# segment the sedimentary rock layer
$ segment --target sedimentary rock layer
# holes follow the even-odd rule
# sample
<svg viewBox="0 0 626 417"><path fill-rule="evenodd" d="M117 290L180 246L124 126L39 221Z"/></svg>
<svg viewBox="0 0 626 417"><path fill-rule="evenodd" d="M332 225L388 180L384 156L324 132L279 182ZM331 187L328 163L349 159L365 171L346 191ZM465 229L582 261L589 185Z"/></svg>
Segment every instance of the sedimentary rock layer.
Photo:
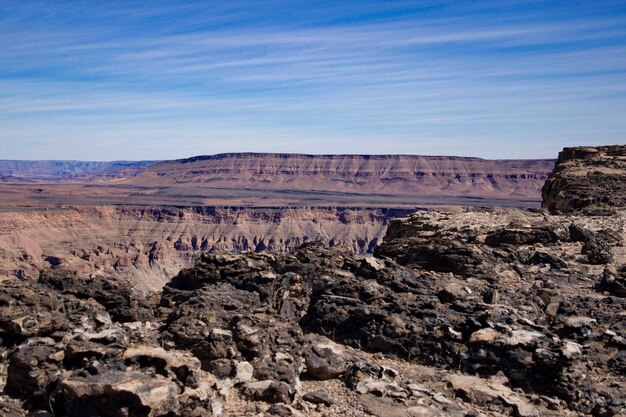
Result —
<svg viewBox="0 0 626 417"><path fill-rule="evenodd" d="M160 162L127 182L136 185L161 185L227 187L273 190L317 190L356 193L380 193L402 195L420 194L433 195L456 195L501 198L514 197L539 198L541 187L554 165L554 160L486 160L478 158L443 156L389 155L318 155L241 153L197 157L181 160Z"/></svg>
<svg viewBox="0 0 626 417"><path fill-rule="evenodd" d="M243 251L265 251L284 253L290 251L306 241L319 240L329 247L341 246L355 253L371 252L384 235L388 218L406 213L401 210L335 208L294 209L258 208L213 208L209 207L189 208L85 207L0 213L0 276L36 276L39 270L51 267L62 268L86 274L96 273L129 277L137 288L148 290L159 289L168 279L182 268L190 266L199 254L215 250L238 252Z"/></svg>

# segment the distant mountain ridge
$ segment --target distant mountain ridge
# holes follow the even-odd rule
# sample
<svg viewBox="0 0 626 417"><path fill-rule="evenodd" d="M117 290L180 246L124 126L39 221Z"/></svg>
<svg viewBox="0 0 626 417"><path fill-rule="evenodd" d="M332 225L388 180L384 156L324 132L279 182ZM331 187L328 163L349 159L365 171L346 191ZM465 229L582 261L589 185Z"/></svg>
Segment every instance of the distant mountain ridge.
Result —
<svg viewBox="0 0 626 417"><path fill-rule="evenodd" d="M318 155L271 153L226 153L224 154L196 156L191 158L159 162L147 168L135 177L127 180L128 184L147 186L168 186L253 189L266 190L320 191L366 194L473 196L495 198L524 198L539 201L541 197L541 187L554 167L555 159L507 160L489 160L473 157L401 155Z"/></svg>
<svg viewBox="0 0 626 417"><path fill-rule="evenodd" d="M157 161L116 161L106 162L59 160L39 160L35 161L23 160L0 160L0 181L9 182L46 181L90 181L132 177L150 166L154 165Z"/></svg>
<svg viewBox="0 0 626 417"><path fill-rule="evenodd" d="M259 159L267 158L290 159L298 158L311 159L349 159L378 160L393 159L401 157L437 159L479 160L486 160L478 157L453 156L439 155L423 155L401 154L315 154L293 153L272 153L250 152L232 152L230 153L222 153L210 155L201 155L167 161L159 161L162 162L175 162L188 163L202 161L229 159Z"/></svg>
<svg viewBox="0 0 626 417"><path fill-rule="evenodd" d="M322 155L248 152L196 156L184 159L161 161L124 161L102 162L78 161L16 161L0 160L0 182L11 183L46 182L108 182L149 188L168 187L272 191L338 193L343 194L413 196L458 196L497 199L513 199L538 202L541 198L541 188L554 166L555 160L548 159L488 160L475 157L402 155Z"/></svg>

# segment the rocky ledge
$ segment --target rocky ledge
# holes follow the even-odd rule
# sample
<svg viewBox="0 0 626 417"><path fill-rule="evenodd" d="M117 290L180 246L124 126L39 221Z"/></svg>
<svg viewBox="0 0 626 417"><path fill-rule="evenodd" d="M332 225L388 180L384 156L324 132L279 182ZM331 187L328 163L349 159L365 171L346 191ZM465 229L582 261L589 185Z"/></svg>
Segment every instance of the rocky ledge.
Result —
<svg viewBox="0 0 626 417"><path fill-rule="evenodd" d="M547 180L542 190L543 198L543 207L548 208L552 213L581 211L590 214L612 214L616 208L622 208L626 206L626 145L615 145L611 146L565 148L560 154L554 170Z"/></svg>
<svg viewBox="0 0 626 417"><path fill-rule="evenodd" d="M12 279L0 283L0 381L4 393L0 398L0 415L13 417L156 416L451 416L617 416L626 414L626 272L624 243L626 216L622 211L610 217L559 216L510 210L425 212L394 221L374 257L361 257L314 243L305 244L292 253L276 255L257 253L203 255L193 268L181 271L157 294L145 298L120 279L85 278L59 273L42 273L38 280Z"/></svg>

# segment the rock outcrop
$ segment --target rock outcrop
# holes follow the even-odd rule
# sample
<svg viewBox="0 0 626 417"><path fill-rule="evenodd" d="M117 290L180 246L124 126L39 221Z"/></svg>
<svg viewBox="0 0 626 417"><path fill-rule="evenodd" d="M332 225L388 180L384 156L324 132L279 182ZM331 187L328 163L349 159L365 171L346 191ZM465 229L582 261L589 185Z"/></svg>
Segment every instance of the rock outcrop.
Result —
<svg viewBox="0 0 626 417"><path fill-rule="evenodd" d="M612 213L616 208L622 208L626 206L626 145L616 146L585 147L565 148L559 155L554 171L547 180L542 190L543 198L543 206L554 213L582 211L592 214Z"/></svg>

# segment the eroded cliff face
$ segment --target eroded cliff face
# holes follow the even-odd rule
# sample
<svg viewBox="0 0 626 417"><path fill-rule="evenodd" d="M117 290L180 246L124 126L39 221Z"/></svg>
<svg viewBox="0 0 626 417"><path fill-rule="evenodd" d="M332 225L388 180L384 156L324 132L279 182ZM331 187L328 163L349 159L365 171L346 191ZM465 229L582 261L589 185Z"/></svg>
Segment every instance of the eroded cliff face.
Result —
<svg viewBox="0 0 626 417"><path fill-rule="evenodd" d="M539 199L541 187L554 165L554 160L486 160L477 158L446 156L386 155L322 155L241 153L196 157L182 160L162 162L151 167L127 183L138 185L169 185L203 187L232 187L273 190L319 190L356 193L381 193L401 195L455 195L505 198L513 196Z"/></svg>
<svg viewBox="0 0 626 417"><path fill-rule="evenodd" d="M128 277L139 290L150 291L160 289L165 282L182 268L190 266L200 254L216 250L234 252L248 251L286 253L307 241L319 240L329 247L339 246L355 253L371 252L384 235L388 218L405 213L399 210L333 208L284 208L195 208L165 209L94 207L0 213L0 277L17 276L36 276L41 269L54 268L75 271L82 274L113 275Z"/></svg>
<svg viewBox="0 0 626 417"><path fill-rule="evenodd" d="M554 170L543 187L543 207L549 209L552 213L582 211L599 214L612 212L616 209L626 206L626 145L616 146L584 147L565 148L560 154Z"/></svg>

